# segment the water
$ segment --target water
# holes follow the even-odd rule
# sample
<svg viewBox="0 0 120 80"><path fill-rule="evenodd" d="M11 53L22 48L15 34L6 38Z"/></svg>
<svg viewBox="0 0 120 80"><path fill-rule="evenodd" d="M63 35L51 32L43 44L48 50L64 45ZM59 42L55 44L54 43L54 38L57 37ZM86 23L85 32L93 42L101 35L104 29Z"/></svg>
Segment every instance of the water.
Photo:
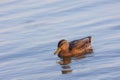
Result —
<svg viewBox="0 0 120 80"><path fill-rule="evenodd" d="M120 21L120 0L1 0L0 3L0 80L119 80L120 78ZM73 60L68 66L70 73L66 74L62 74L63 67L56 62L59 58L53 55L57 45L58 41L62 39L66 39L70 41L84 37L89 36L90 34L93 38L93 42L92 44L94 51L94 53L84 58L80 59Z"/></svg>

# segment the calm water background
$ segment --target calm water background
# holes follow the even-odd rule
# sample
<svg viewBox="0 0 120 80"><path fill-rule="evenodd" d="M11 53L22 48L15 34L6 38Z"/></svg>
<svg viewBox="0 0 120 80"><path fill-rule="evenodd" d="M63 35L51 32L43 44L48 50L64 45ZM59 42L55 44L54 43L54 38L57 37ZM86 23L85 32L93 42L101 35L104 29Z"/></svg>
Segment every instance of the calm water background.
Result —
<svg viewBox="0 0 120 80"><path fill-rule="evenodd" d="M0 80L120 80L120 0L1 0L0 3ZM68 74L62 74L61 72L63 69L56 61L58 57L53 55L57 45L58 41L63 38L69 41L87 36L90 35L93 37L93 44L94 54L80 60L72 60L72 63L68 65L71 67L72 72Z"/></svg>

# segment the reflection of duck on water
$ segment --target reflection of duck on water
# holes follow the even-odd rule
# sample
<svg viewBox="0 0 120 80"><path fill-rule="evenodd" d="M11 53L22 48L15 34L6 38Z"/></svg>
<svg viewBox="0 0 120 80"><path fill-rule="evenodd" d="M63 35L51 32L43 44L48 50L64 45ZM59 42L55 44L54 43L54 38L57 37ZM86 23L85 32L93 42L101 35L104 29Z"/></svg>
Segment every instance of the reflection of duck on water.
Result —
<svg viewBox="0 0 120 80"><path fill-rule="evenodd" d="M62 67L62 71L61 69L62 74L66 74L72 72L71 67L70 68L69 63L71 63L71 57L67 57L65 58L61 59L63 60L57 61L61 66Z"/></svg>
<svg viewBox="0 0 120 80"><path fill-rule="evenodd" d="M88 53L94 52L93 51L91 44L91 36L89 36L78 40L70 41L72 42L67 42L67 40L64 40L64 39L60 41L59 41L57 50L56 51L54 54L58 54L58 58L59 56L62 60L58 62L60 65L65 66L67 65L68 66L67 64L71 63L71 58L73 57L82 56L86 57L84 55ZM62 73L65 74L71 72L73 71L71 70L69 66L69 69L64 69L64 67L61 68L63 68ZM84 57L79 57L82 58Z"/></svg>
<svg viewBox="0 0 120 80"><path fill-rule="evenodd" d="M72 57L65 57L65 58L61 60L57 60L57 63L61 65L62 69L62 71L61 69L62 74L67 74L72 72L72 71L71 67L69 63L71 63L71 59L74 60L79 60L87 57L91 57L87 55L81 55L83 56L78 56L74 57L70 58Z"/></svg>
<svg viewBox="0 0 120 80"><path fill-rule="evenodd" d="M70 66L68 65L63 65L62 68L64 69L61 70L62 74L66 74L72 72L72 70Z"/></svg>

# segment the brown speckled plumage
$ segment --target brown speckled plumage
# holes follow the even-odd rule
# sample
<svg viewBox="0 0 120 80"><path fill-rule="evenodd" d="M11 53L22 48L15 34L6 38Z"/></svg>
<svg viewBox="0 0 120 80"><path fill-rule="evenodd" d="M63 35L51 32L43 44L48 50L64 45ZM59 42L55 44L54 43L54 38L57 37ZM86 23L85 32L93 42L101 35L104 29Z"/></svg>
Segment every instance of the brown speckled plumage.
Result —
<svg viewBox="0 0 120 80"><path fill-rule="evenodd" d="M92 39L91 36L90 36L77 40L72 41L70 42L66 42L68 41L64 39L59 41L57 50L56 50L55 54L59 54L57 55L62 58L65 57L70 57L79 56L83 55L92 51L91 40Z"/></svg>

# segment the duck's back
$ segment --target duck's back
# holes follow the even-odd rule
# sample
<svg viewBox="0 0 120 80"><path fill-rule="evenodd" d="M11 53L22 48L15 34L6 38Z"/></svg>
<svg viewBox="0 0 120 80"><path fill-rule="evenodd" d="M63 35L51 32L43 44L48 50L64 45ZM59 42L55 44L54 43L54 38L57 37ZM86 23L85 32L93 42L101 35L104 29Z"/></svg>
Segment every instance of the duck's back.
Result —
<svg viewBox="0 0 120 80"><path fill-rule="evenodd" d="M90 36L77 40L72 41L68 44L70 44L70 48L69 46L70 49L69 49L73 56L76 55L84 54L85 50L89 47L87 46L91 46L91 36Z"/></svg>

